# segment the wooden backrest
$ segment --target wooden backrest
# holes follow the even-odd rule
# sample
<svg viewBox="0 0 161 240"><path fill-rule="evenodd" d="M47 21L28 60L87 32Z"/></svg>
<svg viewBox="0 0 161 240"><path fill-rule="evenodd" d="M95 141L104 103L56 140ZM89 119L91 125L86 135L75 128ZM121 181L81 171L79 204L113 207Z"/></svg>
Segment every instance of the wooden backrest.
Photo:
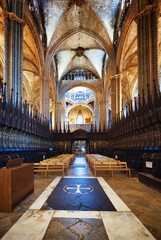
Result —
<svg viewBox="0 0 161 240"><path fill-rule="evenodd" d="M11 159L9 155L1 155L0 158L0 168L5 167L8 161Z"/></svg>

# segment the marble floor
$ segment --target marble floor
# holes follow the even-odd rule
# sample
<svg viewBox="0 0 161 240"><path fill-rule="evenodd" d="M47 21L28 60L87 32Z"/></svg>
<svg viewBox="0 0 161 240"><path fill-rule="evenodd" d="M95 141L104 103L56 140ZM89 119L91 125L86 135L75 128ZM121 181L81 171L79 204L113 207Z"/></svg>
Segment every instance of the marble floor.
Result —
<svg viewBox="0 0 161 240"><path fill-rule="evenodd" d="M52 192L63 178L50 174L48 179L44 179L44 175L39 174L35 174L35 191L27 197L16 207L12 213L0 213L0 239L17 240L47 240L54 239L59 240L85 239L96 240L101 238L103 240L109 239L110 240L124 240L161 239L161 193L146 186L139 182L137 176L130 178L125 175L117 173L113 178L102 174L96 178L106 194L114 206L117 211L92 211L58 210L50 209L42 210L42 207ZM94 179L94 178L83 156L77 156L73 164L70 168L68 174L64 177L67 179ZM80 187L78 187L77 192L80 192Z"/></svg>

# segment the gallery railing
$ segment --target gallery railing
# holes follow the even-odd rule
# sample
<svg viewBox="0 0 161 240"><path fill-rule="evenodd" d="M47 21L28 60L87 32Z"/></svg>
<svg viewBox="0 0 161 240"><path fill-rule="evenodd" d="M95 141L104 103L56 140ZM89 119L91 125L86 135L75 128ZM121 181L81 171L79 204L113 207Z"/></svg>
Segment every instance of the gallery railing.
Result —
<svg viewBox="0 0 161 240"><path fill-rule="evenodd" d="M71 132L75 131L79 129L86 130L84 131L90 132L91 130L91 124L70 124L69 127L70 125L70 130ZM92 123L93 127L94 127L94 126Z"/></svg>

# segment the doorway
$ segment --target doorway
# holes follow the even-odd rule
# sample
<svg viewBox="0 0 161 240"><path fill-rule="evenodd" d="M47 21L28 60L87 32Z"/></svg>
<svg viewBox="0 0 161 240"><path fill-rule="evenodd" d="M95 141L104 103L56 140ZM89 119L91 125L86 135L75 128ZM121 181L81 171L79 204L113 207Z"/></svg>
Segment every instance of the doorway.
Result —
<svg viewBox="0 0 161 240"><path fill-rule="evenodd" d="M74 153L77 154L85 154L87 150L86 141L87 140L75 140L73 145Z"/></svg>

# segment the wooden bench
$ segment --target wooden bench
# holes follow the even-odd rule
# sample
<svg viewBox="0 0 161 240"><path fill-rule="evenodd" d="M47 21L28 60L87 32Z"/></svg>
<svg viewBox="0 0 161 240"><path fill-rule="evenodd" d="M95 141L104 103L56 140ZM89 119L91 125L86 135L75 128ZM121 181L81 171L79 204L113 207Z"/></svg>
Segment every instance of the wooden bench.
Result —
<svg viewBox="0 0 161 240"><path fill-rule="evenodd" d="M111 170L110 162L104 162L96 161L91 164L91 170L93 171L95 178L98 171L103 171L110 172Z"/></svg>
<svg viewBox="0 0 161 240"><path fill-rule="evenodd" d="M34 173L45 173L45 178L47 178L48 177L47 172L47 167L44 165L39 164L41 163L34 163Z"/></svg>
<svg viewBox="0 0 161 240"><path fill-rule="evenodd" d="M63 178L64 176L64 164L62 163L42 163L44 164L40 163L34 163L34 173L45 173L45 178L48 178L48 173L55 172L61 172Z"/></svg>
<svg viewBox="0 0 161 240"><path fill-rule="evenodd" d="M64 163L58 162L56 163L48 163L47 168L47 174L50 172L61 172L63 178L64 176L65 167L64 169Z"/></svg>
<svg viewBox="0 0 161 240"><path fill-rule="evenodd" d="M55 158L50 158L52 159L47 159L40 162L40 163L44 165L45 164L52 164L63 163L64 165L64 169L67 173L70 165L70 159L64 158L60 159L62 158L57 159Z"/></svg>
<svg viewBox="0 0 161 240"><path fill-rule="evenodd" d="M131 173L130 168L127 167L127 163L126 162L114 161L111 162L107 161L102 161L104 162L99 161L95 161L91 166L91 170L93 171L95 176L96 176L97 172L100 171L105 171L110 173L113 178L114 174L115 171L126 172L130 175L128 176L131 177Z"/></svg>
<svg viewBox="0 0 161 240"><path fill-rule="evenodd" d="M115 165L111 165L111 169L112 177L114 176L114 172L117 171L124 172L128 173L128 176L131 177L131 169L127 167L127 163L126 162L122 162L120 161L119 163Z"/></svg>
<svg viewBox="0 0 161 240"><path fill-rule="evenodd" d="M112 173L111 172L111 165L116 164L117 164L116 162L104 161L97 161L93 162L90 166L91 166L91 171L93 171L95 177L97 173L99 171L104 171Z"/></svg>

